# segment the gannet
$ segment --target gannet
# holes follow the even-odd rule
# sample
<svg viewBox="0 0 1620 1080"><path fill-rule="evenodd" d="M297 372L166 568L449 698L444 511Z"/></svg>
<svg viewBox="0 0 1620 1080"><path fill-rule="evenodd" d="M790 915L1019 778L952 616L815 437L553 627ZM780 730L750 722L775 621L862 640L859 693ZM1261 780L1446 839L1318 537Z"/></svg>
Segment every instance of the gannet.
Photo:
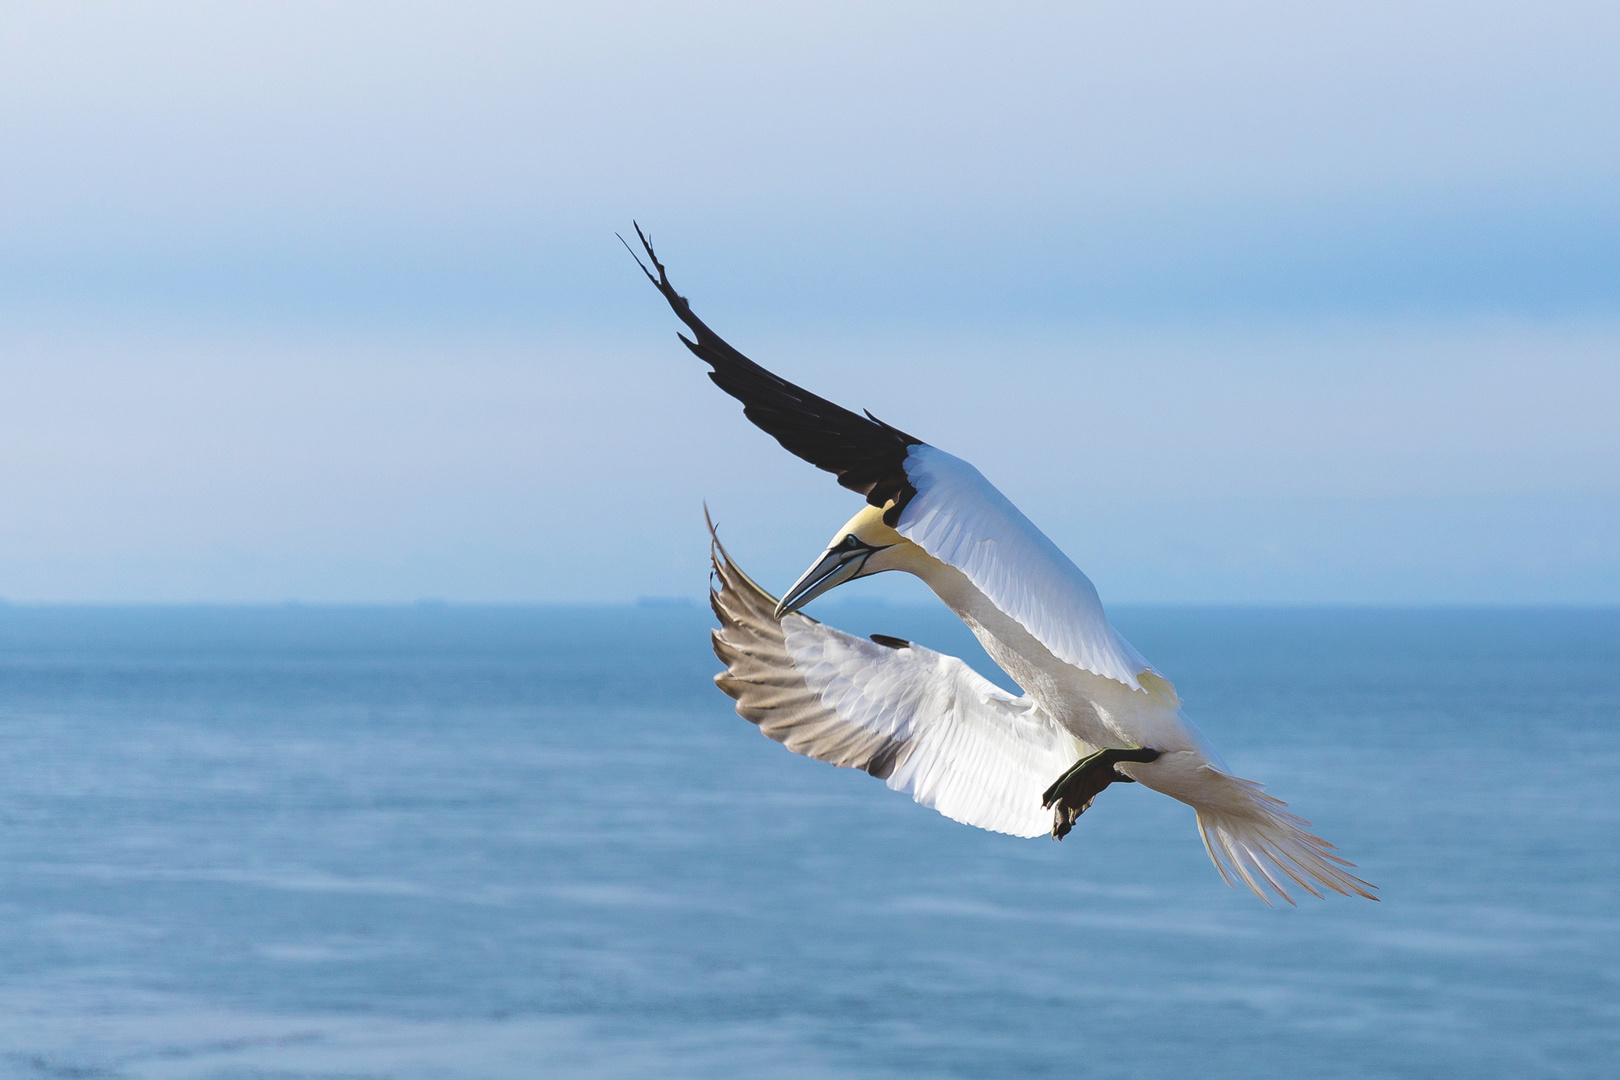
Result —
<svg viewBox="0 0 1620 1080"><path fill-rule="evenodd" d="M730 346L692 312L638 225L635 230L656 273L636 261L694 336L679 339L711 368L710 380L743 403L745 416L795 455L837 476L838 483L865 496L867 504L837 531L821 556L777 602L736 567L711 529L715 653L727 669L715 677L743 717L796 753L868 772L956 821L1013 835L1062 838L1110 783L1136 782L1192 806L1206 851L1228 886L1240 881L1270 905L1265 885L1292 905L1288 882L1319 898L1324 890L1374 899L1373 886L1346 871L1353 866L1257 783L1230 774L1184 715L1174 686L1110 626L1092 581L973 466L882 421L844 409L767 371ZM801 614L799 608L841 584L890 570L916 575L959 617L1024 694L1009 695L956 659L892 637L857 638Z"/></svg>

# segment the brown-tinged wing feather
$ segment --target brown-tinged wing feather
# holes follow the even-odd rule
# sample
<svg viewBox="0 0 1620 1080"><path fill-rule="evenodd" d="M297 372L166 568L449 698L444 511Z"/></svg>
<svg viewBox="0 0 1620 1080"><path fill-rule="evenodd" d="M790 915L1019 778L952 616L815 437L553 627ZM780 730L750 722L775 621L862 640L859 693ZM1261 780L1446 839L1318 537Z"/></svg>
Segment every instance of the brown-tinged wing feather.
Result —
<svg viewBox="0 0 1620 1080"><path fill-rule="evenodd" d="M714 652L727 667L714 680L736 703L737 712L793 752L836 765L862 769L955 821L1020 836L1046 835L1053 825L1050 812L1042 808L1040 791L1087 749L1026 698L1016 698L990 684L961 661L894 638L884 642L867 641L795 613L776 619L775 599L750 580L714 540L712 604L721 625L713 634Z"/></svg>
<svg viewBox="0 0 1620 1080"><path fill-rule="evenodd" d="M887 779L906 748L905 741L848 723L824 704L819 693L811 689L788 655L783 627L773 612L777 601L733 563L715 536L712 547L713 574L719 587L711 590L711 605L722 626L712 632L713 649L727 669L714 677L719 688L735 700L737 713L760 728L763 734L798 754L839 766L862 769L881 779Z"/></svg>

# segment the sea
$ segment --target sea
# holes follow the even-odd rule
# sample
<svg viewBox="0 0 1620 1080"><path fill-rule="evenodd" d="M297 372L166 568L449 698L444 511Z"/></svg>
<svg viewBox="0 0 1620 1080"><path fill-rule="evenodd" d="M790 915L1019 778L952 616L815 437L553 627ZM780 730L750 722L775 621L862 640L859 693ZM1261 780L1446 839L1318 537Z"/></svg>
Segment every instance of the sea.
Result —
<svg viewBox="0 0 1620 1080"><path fill-rule="evenodd" d="M1609 609L1118 608L1114 622L1167 675L1231 769L1285 799L1379 887L1380 902L1335 896L1272 908L1222 882L1203 852L1189 808L1134 784L1110 787L1065 841L1011 839L953 823L864 774L795 757L738 717L715 686L706 607L674 603L610 607L0 607L0 1078L7 1080L441 1080L707 1078L1616 1078L1620 1066L1620 611ZM835 626L907 637L991 668L965 630L940 608L851 603L818 613Z"/></svg>

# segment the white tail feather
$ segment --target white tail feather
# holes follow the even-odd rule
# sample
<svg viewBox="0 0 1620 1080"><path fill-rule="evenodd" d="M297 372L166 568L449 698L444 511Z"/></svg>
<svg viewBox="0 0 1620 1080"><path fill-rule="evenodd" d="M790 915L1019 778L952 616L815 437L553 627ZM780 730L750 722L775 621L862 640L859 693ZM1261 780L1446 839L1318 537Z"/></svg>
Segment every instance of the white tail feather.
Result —
<svg viewBox="0 0 1620 1080"><path fill-rule="evenodd" d="M1333 854L1333 845L1308 831L1309 823L1283 808L1287 805L1262 791L1258 783L1227 776L1249 797L1241 808L1229 806L1221 810L1199 809L1197 817L1200 834L1213 863L1229 886L1236 888L1238 879L1269 905L1272 901L1256 875L1289 904L1296 903L1278 877L1284 877L1315 897L1323 897L1317 886L1345 895L1356 895L1375 900L1373 886L1342 869L1355 865Z"/></svg>

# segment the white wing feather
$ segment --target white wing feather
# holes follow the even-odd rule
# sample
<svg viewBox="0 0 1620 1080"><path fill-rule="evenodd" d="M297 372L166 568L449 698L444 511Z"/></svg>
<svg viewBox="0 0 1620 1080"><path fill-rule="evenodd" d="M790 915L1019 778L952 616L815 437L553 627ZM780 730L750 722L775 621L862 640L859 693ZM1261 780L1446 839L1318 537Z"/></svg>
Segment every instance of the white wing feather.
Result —
<svg viewBox="0 0 1620 1080"><path fill-rule="evenodd" d="M1004 613L1018 622L1060 660L1139 690L1141 672L1155 670L1108 623L1095 587L1074 563L973 466L932 446L911 446L904 468L916 493L900 514L896 530L935 558L959 570Z"/></svg>
<svg viewBox="0 0 1620 1080"><path fill-rule="evenodd" d="M963 661L913 644L894 650L855 637L796 614L784 618L785 646L810 689L846 722L903 745L886 780L891 789L911 794L916 801L954 820L987 829L1027 837L1050 833L1053 813L1041 806L1044 789L1087 751L1079 741L1057 727L1027 698L1013 698L971 670Z"/></svg>
<svg viewBox="0 0 1620 1080"><path fill-rule="evenodd" d="M746 577L716 544L715 571L720 587L710 595L722 627L713 633L716 654L728 667L715 680L737 703L737 712L793 752L838 765L864 769L955 821L1028 838L1050 832L1053 813L1042 807L1042 794L1052 781L1092 749L1056 724L1028 698L1013 697L976 673L961 660L912 644L896 649L853 636L796 613L777 620L771 612L776 601Z"/></svg>

